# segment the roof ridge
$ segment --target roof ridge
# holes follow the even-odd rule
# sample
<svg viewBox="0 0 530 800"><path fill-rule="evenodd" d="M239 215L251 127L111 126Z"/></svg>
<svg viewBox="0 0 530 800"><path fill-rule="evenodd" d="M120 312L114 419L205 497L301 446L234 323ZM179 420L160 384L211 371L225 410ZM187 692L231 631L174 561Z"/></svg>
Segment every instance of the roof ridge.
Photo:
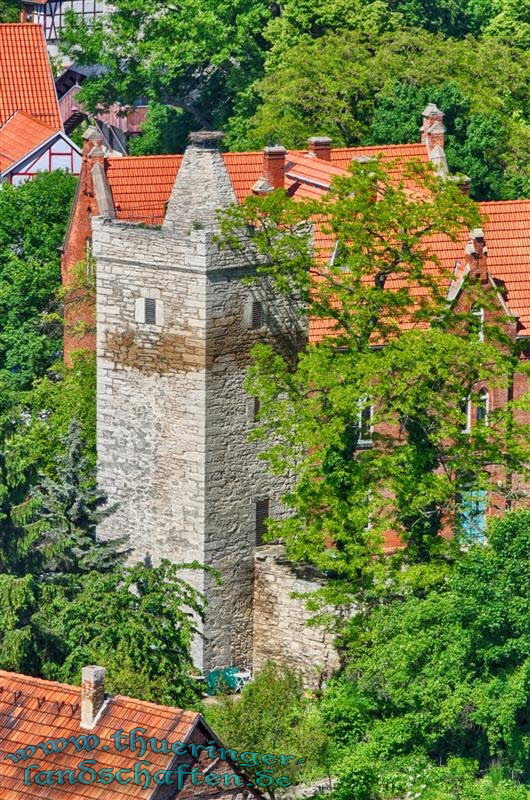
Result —
<svg viewBox="0 0 530 800"><path fill-rule="evenodd" d="M26 675L19 673L0 670L0 679L7 676L7 678L27 683L48 684L49 688L54 687L70 691L77 694L81 692L81 686L63 683L55 680ZM200 712L184 709L179 707L162 704L130 697L126 695L116 694L109 694L109 700L123 700L154 708L162 709L171 712L176 712L193 715L194 719L200 717Z"/></svg>

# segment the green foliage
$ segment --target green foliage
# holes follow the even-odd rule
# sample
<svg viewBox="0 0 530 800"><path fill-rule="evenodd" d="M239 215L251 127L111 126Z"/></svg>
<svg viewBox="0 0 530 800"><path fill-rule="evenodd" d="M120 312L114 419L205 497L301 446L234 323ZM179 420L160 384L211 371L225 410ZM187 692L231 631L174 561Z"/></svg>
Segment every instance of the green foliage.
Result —
<svg viewBox="0 0 530 800"><path fill-rule="evenodd" d="M148 567L140 564L132 568L119 567L107 574L92 572L84 576L68 576L50 581L39 580L29 575L23 578L0 575L0 667L29 674L38 674L50 679L78 684L82 667L89 662L107 666L110 691L129 694L133 688L139 697L156 702L187 707L197 703L197 685L190 677L192 665L189 653L190 643L196 628L194 620L202 615L203 597L177 575L182 568L165 561L158 567Z"/></svg>
<svg viewBox="0 0 530 800"><path fill-rule="evenodd" d="M241 247L241 230L252 230L252 243L261 262L257 272L268 275L279 291L306 301L305 312L315 320L327 320L327 339L304 348L295 361L265 345L255 346L247 383L248 392L260 398L260 423L251 435L268 443L263 456L273 472L295 474L295 488L284 498L293 516L268 522L272 538L283 538L290 558L311 563L328 574L328 581L319 593L323 606L377 601L385 587L387 564L415 566L406 572L408 582L435 586L453 553L440 534L447 519L453 519L467 487L491 488L491 465L510 464L524 475L528 461L528 427L514 422L512 404L490 415L489 425L474 425L469 433L463 431L465 399L478 400L475 385L481 380L489 387L506 386L517 358L502 329L502 311L476 283L468 283L466 291L494 315L483 341L470 334L471 316L448 307L446 297L449 274L440 281L428 264L437 261L429 243L437 232L455 237L462 228L476 225L475 206L453 184L441 181L428 169L412 163L402 184L397 185L384 166L374 161L353 166L350 177L338 180L331 192L318 202L295 202L280 191L263 198L255 197L222 215L225 245ZM341 257L325 270L312 250L310 233L304 234L311 219L318 219L320 228L341 244ZM373 559L387 530L399 531L408 546L393 561ZM373 409L372 446L362 447L359 414L369 404ZM424 196L412 199L404 181L423 186ZM338 629L341 625L340 615L325 619ZM417 298L417 286L424 287L421 302ZM509 495L512 486L494 488Z"/></svg>
<svg viewBox="0 0 530 800"><path fill-rule="evenodd" d="M418 750L430 755L438 763L462 754L476 759L483 769L495 761L526 776L530 766L530 729L527 715L530 671L530 641L527 622L530 587L527 565L530 554L530 511L510 512L490 525L488 545L474 546L455 566L443 585L422 597L402 590L401 599L375 609L365 621L366 627L360 637L354 622L347 668L377 711L366 739L371 756L385 761L399 754L406 755Z"/></svg>
<svg viewBox="0 0 530 800"><path fill-rule="evenodd" d="M270 767L276 775L289 775L293 782L327 772L329 764L329 750L331 743L322 725L322 721L311 699L304 694L300 678L293 670L269 661L250 684L245 685L238 700L224 695L219 705L207 705L204 712L207 720L228 746L240 752L251 752L293 755L305 759L305 764L301 765L294 761L284 766L279 763ZM255 773L255 767L246 768L250 774Z"/></svg>
<svg viewBox="0 0 530 800"><path fill-rule="evenodd" d="M46 315L58 309L53 290L60 284L59 249L62 242L76 182L72 175L55 172L43 174L19 187L4 186L0 196L0 381L16 390L29 389L34 378L42 376L60 354L62 333L60 326L47 320Z"/></svg>
<svg viewBox="0 0 530 800"><path fill-rule="evenodd" d="M130 102L139 97L182 108L191 118L195 127L223 126L229 115L234 96L252 83L262 68L264 50L263 29L272 12L267 3L250 0L230 0L223 2L184 0L177 9L170 5L162 6L155 0L116 0L103 30L102 24L96 23L91 30L81 21L70 16L70 26L63 36L66 50L78 64L100 64L105 69L102 73L88 79L83 86L82 98L93 110L99 102Z"/></svg>
<svg viewBox="0 0 530 800"><path fill-rule="evenodd" d="M147 117L142 127L142 133L130 140L129 149L130 155L167 154L181 152L185 149L187 142L187 134L193 127L193 119L180 108L165 106L155 102L149 105Z"/></svg>
<svg viewBox="0 0 530 800"><path fill-rule="evenodd" d="M96 538L96 526L113 513L116 507L106 507L108 498L97 488L94 468L83 453L84 445L79 422L74 418L63 443L63 451L56 458L55 479L40 474L38 483L32 487L30 498L13 513L14 520L23 528L27 542L23 548L29 553L29 563L15 565L18 571L38 573L41 577L55 575L77 575L95 571L103 573L113 570L126 556L129 551L122 548L128 539L123 537L102 542Z"/></svg>
<svg viewBox="0 0 530 800"><path fill-rule="evenodd" d="M0 0L0 23L18 22L20 14L20 5L19 0Z"/></svg>

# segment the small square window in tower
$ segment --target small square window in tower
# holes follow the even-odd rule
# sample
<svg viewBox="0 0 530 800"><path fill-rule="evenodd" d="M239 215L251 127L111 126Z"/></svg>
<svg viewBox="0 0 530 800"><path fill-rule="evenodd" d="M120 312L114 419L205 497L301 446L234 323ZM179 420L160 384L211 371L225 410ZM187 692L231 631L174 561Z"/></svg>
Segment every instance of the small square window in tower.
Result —
<svg viewBox="0 0 530 800"><path fill-rule="evenodd" d="M156 300L149 298L145 298L145 324L156 324Z"/></svg>
<svg viewBox="0 0 530 800"><path fill-rule="evenodd" d="M269 516L269 498L256 501L255 508L255 541L257 547L264 543L263 538L267 530L266 521Z"/></svg>
<svg viewBox="0 0 530 800"><path fill-rule="evenodd" d="M263 306L260 301L253 301L252 305L251 316L251 325L252 329L257 329L262 327L264 323L264 315Z"/></svg>

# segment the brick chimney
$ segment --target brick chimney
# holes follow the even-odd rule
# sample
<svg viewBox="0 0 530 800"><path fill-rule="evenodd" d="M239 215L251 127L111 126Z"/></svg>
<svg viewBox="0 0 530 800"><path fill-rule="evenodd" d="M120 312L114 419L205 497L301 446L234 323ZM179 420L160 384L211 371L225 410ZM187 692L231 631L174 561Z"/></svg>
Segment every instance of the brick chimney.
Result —
<svg viewBox="0 0 530 800"><path fill-rule="evenodd" d="M308 148L309 152L308 154L327 161L331 161L331 148L332 142L331 138L314 136L308 140Z"/></svg>
<svg viewBox="0 0 530 800"><path fill-rule="evenodd" d="M286 149L280 145L275 146L268 146L264 148L264 177L270 187L274 189L280 188L284 188L285 184L285 175Z"/></svg>
<svg viewBox="0 0 530 800"><path fill-rule="evenodd" d="M106 670L102 667L93 665L84 667L82 671L81 702L81 727L90 729L94 727L95 722L105 703L105 696L104 685Z"/></svg>
<svg viewBox="0 0 530 800"><path fill-rule="evenodd" d="M421 129L421 142L426 145L428 154L430 154L432 149L438 145L443 151L444 147L444 142L446 129L443 123L444 113L434 104L430 102L422 112L423 122Z"/></svg>
<svg viewBox="0 0 530 800"><path fill-rule="evenodd" d="M488 282L488 277L487 256L488 252L482 228L471 229L469 236L470 237L466 245L465 250L466 262L470 268L470 277L479 280L484 284Z"/></svg>

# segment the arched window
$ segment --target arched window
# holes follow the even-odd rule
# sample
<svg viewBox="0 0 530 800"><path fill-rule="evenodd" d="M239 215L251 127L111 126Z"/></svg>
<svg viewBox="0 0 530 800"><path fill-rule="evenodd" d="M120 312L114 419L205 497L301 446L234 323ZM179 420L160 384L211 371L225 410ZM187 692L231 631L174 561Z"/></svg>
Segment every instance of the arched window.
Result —
<svg viewBox="0 0 530 800"><path fill-rule="evenodd" d="M476 422L479 423L487 424L488 419L489 407L489 395L487 390L488 389L484 388L479 391L478 400L476 406Z"/></svg>

